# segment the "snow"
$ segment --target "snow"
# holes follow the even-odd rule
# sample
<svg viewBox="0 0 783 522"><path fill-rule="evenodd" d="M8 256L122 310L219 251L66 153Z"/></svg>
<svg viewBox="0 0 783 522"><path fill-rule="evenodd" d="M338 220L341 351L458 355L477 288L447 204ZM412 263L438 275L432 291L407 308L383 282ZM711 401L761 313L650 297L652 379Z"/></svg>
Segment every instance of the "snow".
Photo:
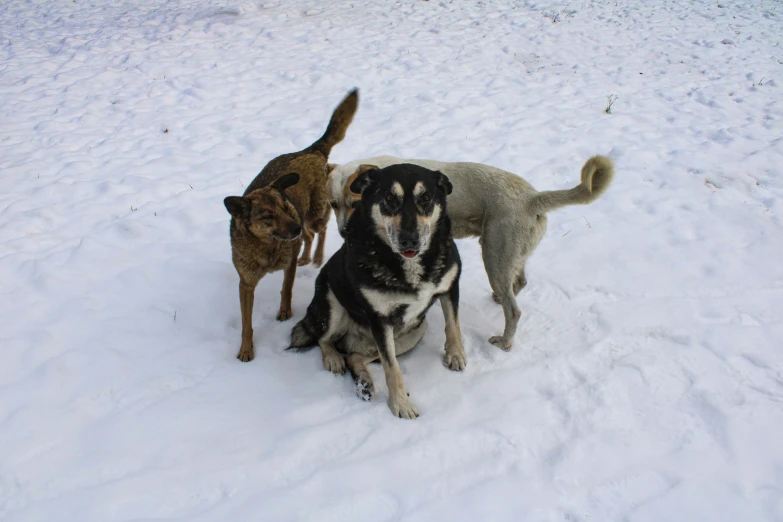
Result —
<svg viewBox="0 0 783 522"><path fill-rule="evenodd" d="M420 1L4 0L0 12L0 519L4 521L446 520L607 521L783 521L783 188L781 4L773 0L632 2L595 0L502 2ZM461 323L469 365L461 375L442 368L443 314L435 307L422 345L399 361L420 419L396 420L388 411L382 369L371 365L379 397L367 404L356 397L350 379L322 371L320 353L286 354L288 334L309 303L317 270L307 266L296 273L293 321L275 322L282 273L271 274L257 288L254 318L257 359L245 365L234 359L241 339L237 276L231 262L224 197L240 193L271 157L306 147L321 134L336 103L355 85L362 90L358 116L330 158L338 163L380 154L488 163L521 174L539 189L570 188L588 156L607 153L616 161L616 182L597 203L550 213L549 232L527 266L528 287L518 297L523 313L513 350L507 354L486 342L503 328L503 310L492 302L476 239L462 241ZM326 254L339 248L340 238L331 222ZM617 95L609 115L604 110L609 95Z"/></svg>

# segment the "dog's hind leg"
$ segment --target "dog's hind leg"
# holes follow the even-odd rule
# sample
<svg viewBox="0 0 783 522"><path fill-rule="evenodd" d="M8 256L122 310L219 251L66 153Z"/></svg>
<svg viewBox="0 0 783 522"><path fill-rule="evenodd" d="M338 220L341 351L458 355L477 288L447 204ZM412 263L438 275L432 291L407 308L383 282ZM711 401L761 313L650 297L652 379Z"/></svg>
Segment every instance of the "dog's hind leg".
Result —
<svg viewBox="0 0 783 522"><path fill-rule="evenodd" d="M506 351L511 349L519 320L521 315L521 311L516 301L516 297L513 293L513 289L509 283L505 288L496 288L495 292L499 294L501 304L504 312L505 324L503 335L490 337L489 342Z"/></svg>
<svg viewBox="0 0 783 522"><path fill-rule="evenodd" d="M302 250L301 254L297 263L298 266L304 266L310 264L312 260L310 256L314 234L312 230L311 231L309 227L305 226L303 228L302 234L304 241L304 246Z"/></svg>
<svg viewBox="0 0 783 522"><path fill-rule="evenodd" d="M482 255L485 267L493 292L498 298L503 308L505 321L503 336L491 336L488 341L506 351L510 350L521 313L514 292L514 286L517 276L513 267L520 265L513 262L520 256L501 238L496 238L496 241L486 241L482 250ZM495 245L495 249L488 248L491 245Z"/></svg>
<svg viewBox="0 0 783 522"><path fill-rule="evenodd" d="M324 259L324 252L326 231L328 222L331 215L331 207L326 206L325 215L322 219L314 223L314 231L318 234L318 238L314 256L313 263L316 267L320 267L323 263Z"/></svg>
<svg viewBox="0 0 783 522"><path fill-rule="evenodd" d="M319 267L323 264L324 258L325 239L326 231L325 226L324 229L318 233L318 236L313 263L315 267Z"/></svg>
<svg viewBox="0 0 783 522"><path fill-rule="evenodd" d="M524 266L517 275L515 279L513 287L514 295L518 295L521 290L527 286L527 281Z"/></svg>
<svg viewBox="0 0 783 522"><path fill-rule="evenodd" d="M459 291L458 283L455 281L448 293L440 297L441 305L445 320L445 332L446 336L445 353L443 361L444 365L451 370L462 371L467 364L467 360L462 341L458 313Z"/></svg>
<svg viewBox="0 0 783 522"><path fill-rule="evenodd" d="M343 374L345 370L345 361L343 357L336 349L334 345L331 341L326 341L322 339L319 343L322 353L323 366L325 370L330 371L336 374Z"/></svg>
<svg viewBox="0 0 783 522"><path fill-rule="evenodd" d="M360 398L366 401L371 400L375 393L373 380L366 366L367 357L361 354L349 354L345 359L347 365L355 384L355 391Z"/></svg>
<svg viewBox="0 0 783 522"><path fill-rule="evenodd" d="M521 290L527 286L527 281L524 266L514 279L513 290L514 295L518 295ZM501 303L501 301L497 294L493 292L492 297L495 302L499 304Z"/></svg>
<svg viewBox="0 0 783 522"><path fill-rule="evenodd" d="M292 291L294 283L297 265L297 255L299 248L293 248L288 266L285 268L284 273L283 287L281 291L281 301L279 311L276 317L278 321L284 321L290 319L292 316Z"/></svg>
<svg viewBox="0 0 783 522"><path fill-rule="evenodd" d="M424 318L420 324L411 330L395 339L395 352L397 356L403 355L413 349L423 337L426 332L427 326L426 318Z"/></svg>

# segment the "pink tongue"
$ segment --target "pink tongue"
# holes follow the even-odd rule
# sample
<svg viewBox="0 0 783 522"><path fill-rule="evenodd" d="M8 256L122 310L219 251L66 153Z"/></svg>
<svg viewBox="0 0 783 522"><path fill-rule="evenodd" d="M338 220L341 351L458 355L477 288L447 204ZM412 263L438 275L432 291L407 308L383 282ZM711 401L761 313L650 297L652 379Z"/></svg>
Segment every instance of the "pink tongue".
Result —
<svg viewBox="0 0 783 522"><path fill-rule="evenodd" d="M415 256L417 253L417 251L413 250L407 250L409 251L404 251L403 250L402 255L407 258L411 258Z"/></svg>

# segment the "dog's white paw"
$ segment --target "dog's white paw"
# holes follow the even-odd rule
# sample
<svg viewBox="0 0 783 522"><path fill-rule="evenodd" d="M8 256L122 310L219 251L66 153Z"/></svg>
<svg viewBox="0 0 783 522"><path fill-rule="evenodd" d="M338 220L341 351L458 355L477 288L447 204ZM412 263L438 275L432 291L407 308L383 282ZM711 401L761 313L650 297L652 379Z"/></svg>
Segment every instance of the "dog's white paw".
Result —
<svg viewBox="0 0 783 522"><path fill-rule="evenodd" d="M325 370L330 371L336 374L343 374L345 370L345 363L344 359L340 354L335 353L333 354L323 354L322 358L323 360L323 366Z"/></svg>
<svg viewBox="0 0 783 522"><path fill-rule="evenodd" d="M443 360L444 365L451 370L456 371L463 371L467 364L467 360L466 355L462 352L456 350L452 351L447 349L446 353Z"/></svg>
<svg viewBox="0 0 783 522"><path fill-rule="evenodd" d="M360 377L355 382L355 390L357 394L362 400L369 401L371 400L374 394L374 386L372 382L364 378Z"/></svg>
<svg viewBox="0 0 783 522"><path fill-rule="evenodd" d="M489 342L505 351L509 351L512 346L512 341L506 341L503 336L494 336L489 338Z"/></svg>
<svg viewBox="0 0 783 522"><path fill-rule="evenodd" d="M406 396L401 397L397 397L394 399L390 398L389 402L389 406L393 414L399 418L408 419L416 419L419 415L417 410Z"/></svg>

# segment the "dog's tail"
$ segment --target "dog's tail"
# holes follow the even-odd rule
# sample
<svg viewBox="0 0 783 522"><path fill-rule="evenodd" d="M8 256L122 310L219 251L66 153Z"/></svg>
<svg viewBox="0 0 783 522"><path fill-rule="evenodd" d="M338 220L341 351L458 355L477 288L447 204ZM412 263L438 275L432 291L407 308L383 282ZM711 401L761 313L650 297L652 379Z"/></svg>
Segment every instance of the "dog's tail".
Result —
<svg viewBox="0 0 783 522"><path fill-rule="evenodd" d="M596 155L587 160L581 170L581 183L572 189L564 190L543 191L535 194L531 202L531 207L535 214L544 214L549 211L567 205L591 203L606 191L613 178L614 172L614 166L610 158Z"/></svg>
<svg viewBox="0 0 783 522"><path fill-rule="evenodd" d="M307 315L294 326L291 332L291 345L285 349L297 352L305 352L317 345L317 339L311 328L309 326L308 317Z"/></svg>
<svg viewBox="0 0 783 522"><path fill-rule="evenodd" d="M333 113L324 135L311 145L307 150L316 151L321 153L328 158L332 148L344 139L345 133L352 120L358 105L358 89L353 89L343 100Z"/></svg>

